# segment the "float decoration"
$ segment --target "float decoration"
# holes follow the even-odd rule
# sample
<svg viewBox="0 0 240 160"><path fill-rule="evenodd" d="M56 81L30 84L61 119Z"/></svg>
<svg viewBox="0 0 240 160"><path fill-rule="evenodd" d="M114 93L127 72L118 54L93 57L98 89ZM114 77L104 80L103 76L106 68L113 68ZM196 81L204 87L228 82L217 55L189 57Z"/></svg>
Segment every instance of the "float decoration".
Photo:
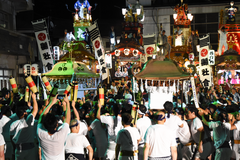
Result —
<svg viewBox="0 0 240 160"><path fill-rule="evenodd" d="M163 109L163 105L165 101L173 101L173 96L172 96L174 91L178 91L179 87L179 80L182 80L181 81L190 79L190 74L182 72L176 65L173 61L164 59L164 55L160 56L156 56L158 57L147 62L147 63L140 73L136 74L135 76L137 80L145 80L145 86L146 90L148 93L150 98L150 102L147 106L151 109ZM178 85L176 87L175 83L176 79L178 81ZM143 83L140 82L141 84L140 88L142 88ZM163 98L158 98L161 97Z"/></svg>
<svg viewBox="0 0 240 160"><path fill-rule="evenodd" d="M55 80L53 81L59 80L63 81L62 80L68 79L70 80L75 73L77 79L80 78L98 78L99 76L99 74L97 74L89 70L85 64L81 62L69 60L69 58L67 61L59 62L56 64L54 66L52 70L44 74L46 76L50 79Z"/></svg>

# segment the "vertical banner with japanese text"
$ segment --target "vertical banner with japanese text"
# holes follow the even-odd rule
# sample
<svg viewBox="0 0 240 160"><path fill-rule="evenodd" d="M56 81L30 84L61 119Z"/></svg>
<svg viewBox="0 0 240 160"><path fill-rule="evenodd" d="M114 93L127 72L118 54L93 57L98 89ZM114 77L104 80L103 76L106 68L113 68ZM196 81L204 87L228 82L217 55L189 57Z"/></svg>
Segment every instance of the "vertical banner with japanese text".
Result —
<svg viewBox="0 0 240 160"><path fill-rule="evenodd" d="M108 77L106 65L105 60L105 55L102 43L101 37L98 26L97 27L97 23L95 23L88 28L90 37L95 50L95 56L97 56L98 62L100 67L100 71L102 75L102 80L106 79Z"/></svg>
<svg viewBox="0 0 240 160"><path fill-rule="evenodd" d="M191 79L191 83L193 95L194 103L196 108L199 108L199 105L197 96L195 82L194 77L191 77L190 81Z"/></svg>
<svg viewBox="0 0 240 160"><path fill-rule="evenodd" d="M38 45L40 55L41 55L42 62L44 71L48 72L49 71L51 70L54 64L53 62L52 53L52 48L48 32L48 27L47 29L46 20L44 19L40 19L42 20L32 21L32 23L34 30Z"/></svg>
<svg viewBox="0 0 240 160"><path fill-rule="evenodd" d="M208 88L212 86L212 69L210 65L210 63L213 61L209 61L209 51L210 37L208 33L207 35L202 38L200 38L200 49L199 62L200 60L199 67L200 71L199 69L200 80L202 84L205 88Z"/></svg>

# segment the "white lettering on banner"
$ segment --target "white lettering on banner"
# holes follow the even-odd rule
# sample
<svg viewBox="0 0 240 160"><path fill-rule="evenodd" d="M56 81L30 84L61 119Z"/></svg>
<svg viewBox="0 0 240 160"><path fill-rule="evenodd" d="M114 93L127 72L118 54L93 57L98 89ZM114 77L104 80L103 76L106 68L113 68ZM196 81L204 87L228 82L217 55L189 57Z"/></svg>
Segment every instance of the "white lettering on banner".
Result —
<svg viewBox="0 0 240 160"><path fill-rule="evenodd" d="M193 97L196 109L197 108L199 108L199 105L197 96L195 84L194 77L191 77L191 83L193 95Z"/></svg>
<svg viewBox="0 0 240 160"><path fill-rule="evenodd" d="M25 76L30 76L31 74L31 65L29 64L25 64L23 67L23 72Z"/></svg>
<svg viewBox="0 0 240 160"><path fill-rule="evenodd" d="M95 56L97 56L99 65L100 67L100 71L102 75L102 80L106 79L108 77L106 65L105 60L105 55L103 47L101 44L102 44L102 42L101 38L100 33L96 24L94 24L88 28L90 37L91 37L91 40L95 50Z"/></svg>
<svg viewBox="0 0 240 160"><path fill-rule="evenodd" d="M215 51L213 50L209 50L208 57L209 65L215 65Z"/></svg>
<svg viewBox="0 0 240 160"><path fill-rule="evenodd" d="M37 40L38 46L42 61L44 68L45 71L47 72L51 70L54 64L53 62L52 53L52 47L50 43L50 39L49 39L47 27L44 19L34 22L32 22L34 28L35 34Z"/></svg>

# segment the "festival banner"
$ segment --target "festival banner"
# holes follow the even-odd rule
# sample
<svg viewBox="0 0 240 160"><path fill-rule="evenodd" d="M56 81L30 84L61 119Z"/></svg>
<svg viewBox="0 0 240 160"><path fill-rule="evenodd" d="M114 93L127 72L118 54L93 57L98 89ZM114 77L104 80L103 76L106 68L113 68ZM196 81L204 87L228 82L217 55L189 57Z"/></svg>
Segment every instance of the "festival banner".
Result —
<svg viewBox="0 0 240 160"><path fill-rule="evenodd" d="M110 54L105 54L105 58L106 66L108 69L112 69L112 55Z"/></svg>
<svg viewBox="0 0 240 160"><path fill-rule="evenodd" d="M52 53L52 47L50 41L49 35L48 33L48 29L46 24L46 20L44 19L40 19L42 20L32 21L32 23L34 30L38 45L38 46L42 61L44 72L46 71L47 72L51 70L54 64L53 62Z"/></svg>
<svg viewBox="0 0 240 160"><path fill-rule="evenodd" d="M191 80L192 91L193 93L193 97L196 109L197 108L199 108L199 105L196 91L195 82L194 77L191 77L190 81Z"/></svg>
<svg viewBox="0 0 240 160"><path fill-rule="evenodd" d="M147 56L152 56L153 52L154 53L156 45L155 44L155 34L151 35L147 35L143 36L144 48L145 54L147 54Z"/></svg>
<svg viewBox="0 0 240 160"><path fill-rule="evenodd" d="M231 48L239 53L240 53L240 46L239 42L240 38L240 31L230 31L232 32L228 32L227 37L227 42L229 49Z"/></svg>
<svg viewBox="0 0 240 160"><path fill-rule="evenodd" d="M85 28L87 27L83 26L74 26L74 35L75 39L79 41L83 41L84 39L85 38L83 33L85 32Z"/></svg>
<svg viewBox="0 0 240 160"><path fill-rule="evenodd" d="M102 75L102 80L106 79L108 77L106 65L105 60L105 56L104 49L102 43L101 37L98 26L97 27L97 23L95 23L88 28L90 37L91 37L91 40L95 50L95 56L97 57L100 68L100 71Z"/></svg>
<svg viewBox="0 0 240 160"><path fill-rule="evenodd" d="M212 86L212 77L211 79L212 75L212 67L208 65L204 66L200 66L200 73L199 71L200 76L200 80L203 86L209 88Z"/></svg>
<svg viewBox="0 0 240 160"><path fill-rule="evenodd" d="M207 35L202 38L199 38L200 42L200 46L199 59L200 64L198 65L202 66L206 64L208 64L208 54L210 42L210 37L208 33Z"/></svg>
<svg viewBox="0 0 240 160"><path fill-rule="evenodd" d="M212 70L210 64L216 63L212 61L211 60L213 59L209 60L209 54L211 53L210 59L211 58L213 58L212 51L210 53L209 51L210 37L208 33L207 35L202 38L200 38L200 49L199 62L200 60L199 66L199 70L200 80L204 88L210 88L212 84Z"/></svg>
<svg viewBox="0 0 240 160"><path fill-rule="evenodd" d="M208 57L209 65L215 65L215 51L213 50L209 50Z"/></svg>

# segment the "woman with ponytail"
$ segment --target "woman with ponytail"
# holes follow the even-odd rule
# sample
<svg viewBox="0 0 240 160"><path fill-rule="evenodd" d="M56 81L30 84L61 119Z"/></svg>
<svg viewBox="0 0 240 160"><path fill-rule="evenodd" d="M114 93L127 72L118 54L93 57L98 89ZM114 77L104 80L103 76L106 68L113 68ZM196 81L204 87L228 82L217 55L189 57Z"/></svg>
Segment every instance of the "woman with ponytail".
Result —
<svg viewBox="0 0 240 160"><path fill-rule="evenodd" d="M166 112L166 122L164 124L166 127L172 131L172 133L174 133L176 139L177 145L178 143L177 150L178 150L178 159L181 159L181 157L180 158L179 156L181 156L181 149L180 141L178 135L178 129L183 127L183 121L177 116L173 114L173 103L169 101L166 101L164 104L164 108Z"/></svg>

